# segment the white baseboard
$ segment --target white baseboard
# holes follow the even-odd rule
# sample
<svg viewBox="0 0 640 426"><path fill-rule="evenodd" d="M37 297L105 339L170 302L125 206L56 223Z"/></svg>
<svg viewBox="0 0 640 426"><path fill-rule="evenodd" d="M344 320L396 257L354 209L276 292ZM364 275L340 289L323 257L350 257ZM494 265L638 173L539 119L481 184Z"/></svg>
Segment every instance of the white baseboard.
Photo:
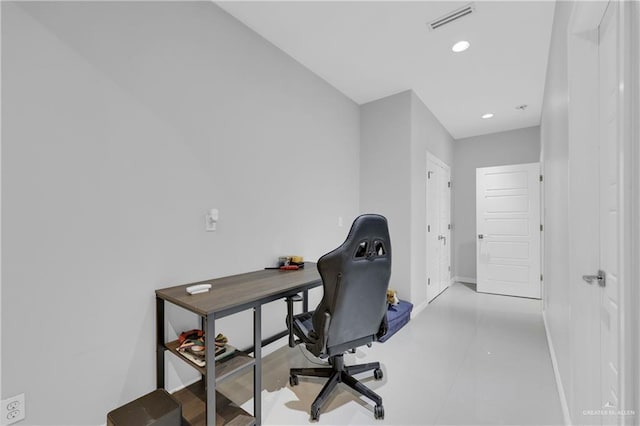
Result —
<svg viewBox="0 0 640 426"><path fill-rule="evenodd" d="M419 314L428 306L429 302L430 301L426 300L425 301L415 306L414 307L411 313L410 318L413 319Z"/></svg>
<svg viewBox="0 0 640 426"><path fill-rule="evenodd" d="M551 358L554 374L562 409L564 420L564 424L567 426L572 426L571 418L566 396L559 371L557 360L553 344L547 322L546 317L545 311L543 309L542 313L544 326Z"/></svg>
<svg viewBox="0 0 640 426"><path fill-rule="evenodd" d="M460 276L456 276L452 278L454 282L460 282L467 283L476 284L477 282L476 278L466 277Z"/></svg>

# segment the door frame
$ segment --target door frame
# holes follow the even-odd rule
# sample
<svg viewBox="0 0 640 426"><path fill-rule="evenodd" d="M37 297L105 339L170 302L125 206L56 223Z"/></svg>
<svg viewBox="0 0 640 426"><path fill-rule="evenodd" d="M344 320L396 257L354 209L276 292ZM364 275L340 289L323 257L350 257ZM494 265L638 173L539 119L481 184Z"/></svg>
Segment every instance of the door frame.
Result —
<svg viewBox="0 0 640 426"><path fill-rule="evenodd" d="M640 328L638 324L640 317L636 310L640 303L640 292L637 281L634 286L632 279L640 277L640 265L633 260L640 258L640 173L638 169L640 162L640 126L634 118L640 114L639 62L640 30L632 23L640 18L638 2L618 2L618 80L620 89L618 104L620 115L618 126L618 158L622 159L619 175L619 206L620 222L618 232L618 247L620 259L620 374L621 382L620 409L635 409L635 418L640 417L640 384L638 358L640 351ZM584 129L584 123L598 117L598 92L598 73L597 56L593 51L585 48L594 43L594 38L607 6L606 2L575 2L568 27L568 74L570 103L569 112L569 146L595 136ZM624 424L631 424L634 418L630 416L622 416ZM565 421L571 422L571 418L566 419L568 412L564 406Z"/></svg>

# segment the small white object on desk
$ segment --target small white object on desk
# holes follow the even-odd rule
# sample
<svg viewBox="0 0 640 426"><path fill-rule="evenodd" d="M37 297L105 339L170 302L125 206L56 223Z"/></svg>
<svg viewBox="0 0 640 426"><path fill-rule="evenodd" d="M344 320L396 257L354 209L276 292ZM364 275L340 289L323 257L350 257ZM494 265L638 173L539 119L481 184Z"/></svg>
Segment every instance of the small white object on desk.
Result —
<svg viewBox="0 0 640 426"><path fill-rule="evenodd" d="M188 293L193 295L196 294L207 292L211 289L211 284L198 284L185 288Z"/></svg>

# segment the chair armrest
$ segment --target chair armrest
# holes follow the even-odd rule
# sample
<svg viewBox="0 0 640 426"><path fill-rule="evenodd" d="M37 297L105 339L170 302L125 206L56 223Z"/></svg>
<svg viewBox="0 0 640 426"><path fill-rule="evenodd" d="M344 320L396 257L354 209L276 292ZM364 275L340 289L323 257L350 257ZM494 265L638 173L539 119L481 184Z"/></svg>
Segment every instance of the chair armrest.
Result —
<svg viewBox="0 0 640 426"><path fill-rule="evenodd" d="M376 340L380 339L381 338L388 333L388 321L386 311L384 316L382 320L377 334L376 335Z"/></svg>
<svg viewBox="0 0 640 426"><path fill-rule="evenodd" d="M324 323L323 336L322 349L321 353L328 353L327 345L329 332L328 332L330 324L331 318L331 317L330 313L325 311L324 314L324 319L325 319Z"/></svg>

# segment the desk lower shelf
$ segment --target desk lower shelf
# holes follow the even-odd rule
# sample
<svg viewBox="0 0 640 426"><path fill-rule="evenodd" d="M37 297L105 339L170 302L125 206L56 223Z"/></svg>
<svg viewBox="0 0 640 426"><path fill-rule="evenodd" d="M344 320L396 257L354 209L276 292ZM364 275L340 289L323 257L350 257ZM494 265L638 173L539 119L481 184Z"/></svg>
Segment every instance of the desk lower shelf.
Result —
<svg viewBox="0 0 640 426"><path fill-rule="evenodd" d="M182 408L183 426L206 426L206 393L203 381L201 380L174 393L173 397L182 404ZM219 392L216 392L216 426L251 426L255 425L255 418L239 407Z"/></svg>
<svg viewBox="0 0 640 426"><path fill-rule="evenodd" d="M225 380L233 375L251 367L255 364L255 359L243 352L236 350L233 354L216 362L215 367L216 383L218 383ZM165 344L165 348L180 359L188 364L198 371L202 376L206 375L206 368L197 365L180 354L177 349L180 343L176 340Z"/></svg>

